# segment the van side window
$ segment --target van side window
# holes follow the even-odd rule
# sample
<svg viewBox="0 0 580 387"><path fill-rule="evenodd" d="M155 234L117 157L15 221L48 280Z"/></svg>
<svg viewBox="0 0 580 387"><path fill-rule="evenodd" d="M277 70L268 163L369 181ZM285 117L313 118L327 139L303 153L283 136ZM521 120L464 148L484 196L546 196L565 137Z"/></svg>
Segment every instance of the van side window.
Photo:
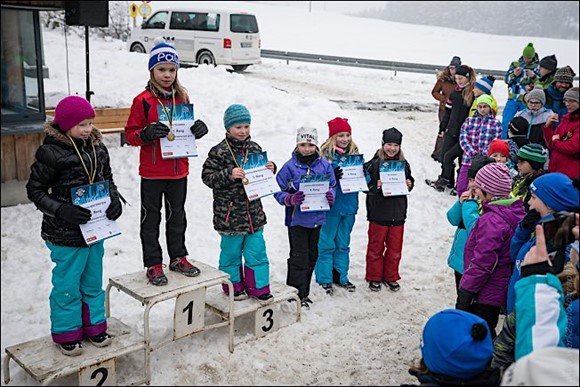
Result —
<svg viewBox="0 0 580 387"><path fill-rule="evenodd" d="M164 29L165 27L168 15L168 12L164 11L163 11L156 13L147 20L144 21L141 27L143 29Z"/></svg>
<svg viewBox="0 0 580 387"><path fill-rule="evenodd" d="M181 12L172 12L170 23L170 29L181 30L211 31L219 31L219 15L214 13Z"/></svg>
<svg viewBox="0 0 580 387"><path fill-rule="evenodd" d="M254 15L240 14L231 14L230 17L230 26L231 32L244 33L258 33L259 31L256 19Z"/></svg>

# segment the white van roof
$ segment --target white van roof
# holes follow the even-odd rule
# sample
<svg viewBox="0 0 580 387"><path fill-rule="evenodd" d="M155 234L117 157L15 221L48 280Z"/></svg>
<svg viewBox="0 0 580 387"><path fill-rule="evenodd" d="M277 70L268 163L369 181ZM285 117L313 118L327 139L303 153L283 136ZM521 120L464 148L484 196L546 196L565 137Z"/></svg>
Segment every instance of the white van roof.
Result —
<svg viewBox="0 0 580 387"><path fill-rule="evenodd" d="M173 11L188 12L196 12L217 13L242 14L255 15L250 12L237 9L222 9L206 7L199 7L178 6L174 7L168 8L167 7L154 10L153 13L162 11L169 12Z"/></svg>

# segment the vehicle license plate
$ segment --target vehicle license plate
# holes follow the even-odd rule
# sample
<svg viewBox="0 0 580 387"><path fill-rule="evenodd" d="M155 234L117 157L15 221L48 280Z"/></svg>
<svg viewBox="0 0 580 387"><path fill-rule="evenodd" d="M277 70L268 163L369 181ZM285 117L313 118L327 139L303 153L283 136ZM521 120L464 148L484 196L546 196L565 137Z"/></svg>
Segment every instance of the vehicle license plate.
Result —
<svg viewBox="0 0 580 387"><path fill-rule="evenodd" d="M250 48L252 47L252 43L250 42L241 42L241 48Z"/></svg>

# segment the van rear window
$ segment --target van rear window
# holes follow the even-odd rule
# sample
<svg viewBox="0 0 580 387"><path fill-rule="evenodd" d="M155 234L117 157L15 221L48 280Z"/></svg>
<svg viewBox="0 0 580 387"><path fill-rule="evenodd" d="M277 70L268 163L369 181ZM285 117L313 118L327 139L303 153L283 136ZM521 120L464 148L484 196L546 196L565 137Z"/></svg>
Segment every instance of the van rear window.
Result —
<svg viewBox="0 0 580 387"><path fill-rule="evenodd" d="M231 32L244 33L258 33L259 31L257 21L255 15L239 14L231 14L230 17L230 26Z"/></svg>
<svg viewBox="0 0 580 387"><path fill-rule="evenodd" d="M179 30L219 31L220 14L212 13L185 12L172 12L170 23L170 29Z"/></svg>

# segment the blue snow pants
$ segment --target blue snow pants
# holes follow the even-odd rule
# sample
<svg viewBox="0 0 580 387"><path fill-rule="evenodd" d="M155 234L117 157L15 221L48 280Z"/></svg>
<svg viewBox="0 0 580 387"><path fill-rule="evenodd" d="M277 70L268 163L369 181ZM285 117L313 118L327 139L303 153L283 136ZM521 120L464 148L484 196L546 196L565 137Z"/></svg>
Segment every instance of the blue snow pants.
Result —
<svg viewBox="0 0 580 387"><path fill-rule="evenodd" d="M326 223L321 226L318 248L318 258L315 269L316 282L320 284L328 284L333 283L333 269L340 274L340 283L343 284L349 282L348 273L350 262L349 258L351 233L355 222L355 215L332 216L327 214Z"/></svg>
<svg viewBox="0 0 580 387"><path fill-rule="evenodd" d="M234 287L234 292L245 290L249 296L258 296L270 292L269 281L269 265L263 233L262 229L253 234L241 235L221 235L221 251L219 259L219 269L229 274ZM246 261L242 266L242 255ZM223 288L226 293L228 289L224 284Z"/></svg>
<svg viewBox="0 0 580 387"><path fill-rule="evenodd" d="M87 247L76 247L58 246L46 241L46 244L51 253L51 259L55 266L52 271L52 283L53 287L49 298L50 306L51 329L53 341L57 344L78 341L86 337L91 337L106 331L107 325L105 314L105 293L102 287L104 246L104 240Z"/></svg>

